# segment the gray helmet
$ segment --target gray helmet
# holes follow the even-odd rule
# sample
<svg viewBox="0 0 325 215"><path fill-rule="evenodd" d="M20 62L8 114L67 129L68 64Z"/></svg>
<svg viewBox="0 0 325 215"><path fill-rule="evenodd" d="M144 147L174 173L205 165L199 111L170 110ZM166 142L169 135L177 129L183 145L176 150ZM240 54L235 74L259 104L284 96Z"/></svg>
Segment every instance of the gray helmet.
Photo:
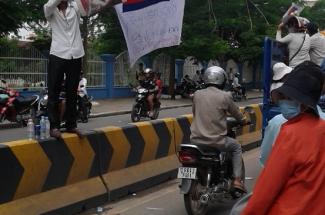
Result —
<svg viewBox="0 0 325 215"><path fill-rule="evenodd" d="M216 66L212 66L207 69L204 74L204 80L205 84L214 84L220 86L224 86L226 82L226 74L224 70L220 67Z"/></svg>

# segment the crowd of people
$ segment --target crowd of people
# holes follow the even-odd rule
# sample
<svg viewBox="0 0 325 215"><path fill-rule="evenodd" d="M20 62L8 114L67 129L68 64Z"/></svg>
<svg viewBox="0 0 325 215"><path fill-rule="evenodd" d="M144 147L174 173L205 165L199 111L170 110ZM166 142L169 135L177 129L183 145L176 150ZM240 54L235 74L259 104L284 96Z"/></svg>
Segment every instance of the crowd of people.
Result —
<svg viewBox="0 0 325 215"><path fill-rule="evenodd" d="M285 24L281 23L278 28L276 39L281 42L287 43L289 51L289 62L278 62L273 65L273 75L270 89L271 101L279 107L281 113L272 118L265 129L261 147L260 160L263 169L251 193L234 207L232 214L256 215L271 214L324 214L325 206L321 203L325 196L324 188L325 176L323 169L325 168L325 114L322 109L325 85L324 81L325 75L324 67L325 51L325 37L319 33L317 25L300 18L294 16ZM280 36L284 27L288 29L289 34L283 38ZM244 209L236 213L236 207Z"/></svg>
<svg viewBox="0 0 325 215"><path fill-rule="evenodd" d="M305 61L310 60L321 67L324 67L325 49L325 36L319 32L317 24L310 22L306 19L301 17L293 16L285 23L279 23L276 35L276 40L280 42L284 43L288 45L289 54L289 58L287 64L293 68L298 65ZM283 29L287 29L288 34L282 38Z"/></svg>

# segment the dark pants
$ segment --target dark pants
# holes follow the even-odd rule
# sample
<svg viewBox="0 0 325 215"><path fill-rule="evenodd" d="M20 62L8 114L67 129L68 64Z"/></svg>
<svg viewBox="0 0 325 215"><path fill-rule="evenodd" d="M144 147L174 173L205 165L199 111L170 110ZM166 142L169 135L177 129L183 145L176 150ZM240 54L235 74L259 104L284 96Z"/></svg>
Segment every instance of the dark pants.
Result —
<svg viewBox="0 0 325 215"><path fill-rule="evenodd" d="M66 60L50 54L49 60L48 77L48 113L50 124L51 129L60 128L59 98L62 89L62 85L64 78L64 73L66 76L65 84L66 96L66 108L65 110L67 114L65 114L66 126L67 129L72 129L78 127L76 122L77 118L77 108L76 110L77 102L77 91L80 77L81 67L81 58L75 59Z"/></svg>

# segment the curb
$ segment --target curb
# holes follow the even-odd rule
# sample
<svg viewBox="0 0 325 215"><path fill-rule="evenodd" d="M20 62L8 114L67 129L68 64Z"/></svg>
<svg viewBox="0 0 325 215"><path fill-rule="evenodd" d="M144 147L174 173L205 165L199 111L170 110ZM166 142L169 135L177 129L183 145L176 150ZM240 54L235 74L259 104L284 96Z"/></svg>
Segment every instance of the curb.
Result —
<svg viewBox="0 0 325 215"><path fill-rule="evenodd" d="M91 114L89 118L95 118L111 116L121 115L126 114L130 114L131 112L131 110L125 110L125 111L109 112L105 112L101 113ZM190 107L193 105L191 104L188 104L184 105L178 105L163 107L159 108L162 110L173 109L184 107Z"/></svg>
<svg viewBox="0 0 325 215"><path fill-rule="evenodd" d="M115 116L119 115L130 114L131 112L131 110L126 110L122 111L110 112L105 112L93 114L92 115L91 113L89 118L97 118L102 117ZM162 110L173 109L185 107L190 107L193 105L191 104L186 104L182 105L176 105L164 107L159 108ZM256 99L260 98L263 98L263 96L255 96L257 97L252 97L246 99L248 100Z"/></svg>

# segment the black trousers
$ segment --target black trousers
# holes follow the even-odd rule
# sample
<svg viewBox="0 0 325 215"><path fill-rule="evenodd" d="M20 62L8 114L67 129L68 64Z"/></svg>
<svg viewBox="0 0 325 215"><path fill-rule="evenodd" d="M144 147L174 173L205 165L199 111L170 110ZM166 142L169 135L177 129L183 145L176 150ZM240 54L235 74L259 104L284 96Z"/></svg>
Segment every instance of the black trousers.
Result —
<svg viewBox="0 0 325 215"><path fill-rule="evenodd" d="M65 112L66 128L71 129L78 127L76 122L77 118L77 91L80 77L81 67L81 58L75 59L63 59L53 55L50 55L49 59L48 78L48 113L50 124L51 129L60 128L59 98L62 88L62 84L64 80L64 73L66 76L65 82L66 98L66 108Z"/></svg>

